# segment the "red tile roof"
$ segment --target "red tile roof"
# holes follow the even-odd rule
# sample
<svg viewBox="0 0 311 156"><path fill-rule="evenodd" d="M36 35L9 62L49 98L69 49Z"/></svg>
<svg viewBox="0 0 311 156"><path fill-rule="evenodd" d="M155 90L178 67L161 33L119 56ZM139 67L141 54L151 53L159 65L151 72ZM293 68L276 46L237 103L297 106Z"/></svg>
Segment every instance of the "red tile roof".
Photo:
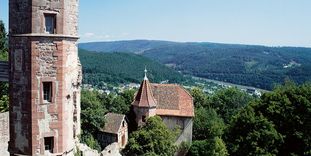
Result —
<svg viewBox="0 0 311 156"><path fill-rule="evenodd" d="M152 88L153 94L157 102L157 105L156 114L162 116L160 115L167 116L176 116L193 117L194 115L194 109L192 96L182 87L180 85L174 84L151 84Z"/></svg>
<svg viewBox="0 0 311 156"><path fill-rule="evenodd" d="M135 97L135 99L132 105L140 107L149 107L153 106L156 107L156 114L161 116L172 116L193 117L194 115L194 109L192 96L182 87L176 84L150 84L148 80L146 78L141 84L140 88Z"/></svg>

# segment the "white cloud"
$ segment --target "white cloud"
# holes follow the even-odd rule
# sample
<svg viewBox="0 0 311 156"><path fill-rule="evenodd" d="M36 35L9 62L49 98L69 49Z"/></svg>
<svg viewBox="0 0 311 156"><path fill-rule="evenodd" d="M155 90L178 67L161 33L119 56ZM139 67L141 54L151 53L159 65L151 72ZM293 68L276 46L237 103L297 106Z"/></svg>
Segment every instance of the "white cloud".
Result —
<svg viewBox="0 0 311 156"><path fill-rule="evenodd" d="M88 32L84 34L83 37L90 38L95 36L95 34L90 32Z"/></svg>

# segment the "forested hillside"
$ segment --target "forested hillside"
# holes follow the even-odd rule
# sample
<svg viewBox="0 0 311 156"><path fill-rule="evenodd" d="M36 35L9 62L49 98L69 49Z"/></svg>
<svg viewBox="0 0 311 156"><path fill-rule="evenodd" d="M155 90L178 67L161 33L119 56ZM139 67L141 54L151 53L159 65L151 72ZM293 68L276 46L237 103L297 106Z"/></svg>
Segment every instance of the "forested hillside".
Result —
<svg viewBox="0 0 311 156"><path fill-rule="evenodd" d="M271 47L247 45L221 44L213 43L182 43L159 41L151 41L137 40L135 41L103 42L101 43L88 43L79 45L81 48L92 49L102 52L113 52L118 51L139 53L151 59L174 68L182 73L212 79L239 84L252 86L265 89L272 89L275 84L283 83L285 79L289 78L298 83L302 83L311 79L311 48L285 47Z"/></svg>
<svg viewBox="0 0 311 156"><path fill-rule="evenodd" d="M146 50L169 45L174 45L179 43L174 42L164 41L158 41L138 40L133 40L131 41L124 41L104 42L97 42L85 43L81 43L79 44L79 48L85 49L90 51L105 52L129 52L138 53L143 52Z"/></svg>
<svg viewBox="0 0 311 156"><path fill-rule="evenodd" d="M83 69L83 83L85 84L100 85L101 82L116 83L134 82L139 83L143 78L145 65L148 71L148 78L154 82L158 82L167 80L171 83L175 83L183 81L183 76L179 73L161 64L139 55L127 53L103 53L91 52L80 49L79 54L80 59Z"/></svg>

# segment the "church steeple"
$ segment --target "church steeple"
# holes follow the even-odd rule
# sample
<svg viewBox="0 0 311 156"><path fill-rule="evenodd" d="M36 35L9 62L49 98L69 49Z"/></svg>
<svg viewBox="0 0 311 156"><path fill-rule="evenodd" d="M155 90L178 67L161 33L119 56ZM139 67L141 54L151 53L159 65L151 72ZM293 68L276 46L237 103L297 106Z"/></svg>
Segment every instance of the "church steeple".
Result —
<svg viewBox="0 0 311 156"><path fill-rule="evenodd" d="M147 70L145 67L144 73L145 71L145 75L144 78L136 95L135 98L134 102L132 103L134 111L136 115L136 121L138 125L139 126L143 125L146 120L146 118L156 115L156 107L157 103L153 95L151 85L147 77Z"/></svg>
<svg viewBox="0 0 311 156"><path fill-rule="evenodd" d="M156 101L154 97L151 89L151 85L147 77L147 71L146 66L144 71L145 73L144 79L141 83L139 90L136 95L135 100L132 104L139 107L156 107Z"/></svg>

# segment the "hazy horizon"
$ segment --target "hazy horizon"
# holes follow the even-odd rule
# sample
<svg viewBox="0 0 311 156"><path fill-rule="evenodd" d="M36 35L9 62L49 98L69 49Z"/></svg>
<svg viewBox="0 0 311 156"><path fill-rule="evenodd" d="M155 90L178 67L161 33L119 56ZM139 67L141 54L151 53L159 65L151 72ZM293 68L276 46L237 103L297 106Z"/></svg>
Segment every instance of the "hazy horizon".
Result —
<svg viewBox="0 0 311 156"><path fill-rule="evenodd" d="M80 0L79 34L81 38L79 43L99 41L142 40L159 40L181 42L205 42L270 46L311 47L311 9L311 1L307 0L294 1L288 0L263 0L259 1L237 0L233 1L217 0L219 1L205 0L188 1L182 0L155 0L145 1L133 0L129 1L119 0L108 1L96 0L91 1ZM0 19L4 21L7 28L8 22L8 0L1 0L0 5Z"/></svg>
<svg viewBox="0 0 311 156"><path fill-rule="evenodd" d="M111 42L115 42L132 41L162 41L167 42L184 43L205 43L220 44L237 45L257 46L272 47L281 47L302 48L311 48L311 45L310 47L306 46L300 46L280 45L271 45L257 44L253 44L237 43L219 42L201 41L178 41L166 40L148 39L128 39L130 40L124 39L125 40L120 39L122 40L105 40L99 41L88 41L82 42L80 41L77 43L81 44L94 43Z"/></svg>

